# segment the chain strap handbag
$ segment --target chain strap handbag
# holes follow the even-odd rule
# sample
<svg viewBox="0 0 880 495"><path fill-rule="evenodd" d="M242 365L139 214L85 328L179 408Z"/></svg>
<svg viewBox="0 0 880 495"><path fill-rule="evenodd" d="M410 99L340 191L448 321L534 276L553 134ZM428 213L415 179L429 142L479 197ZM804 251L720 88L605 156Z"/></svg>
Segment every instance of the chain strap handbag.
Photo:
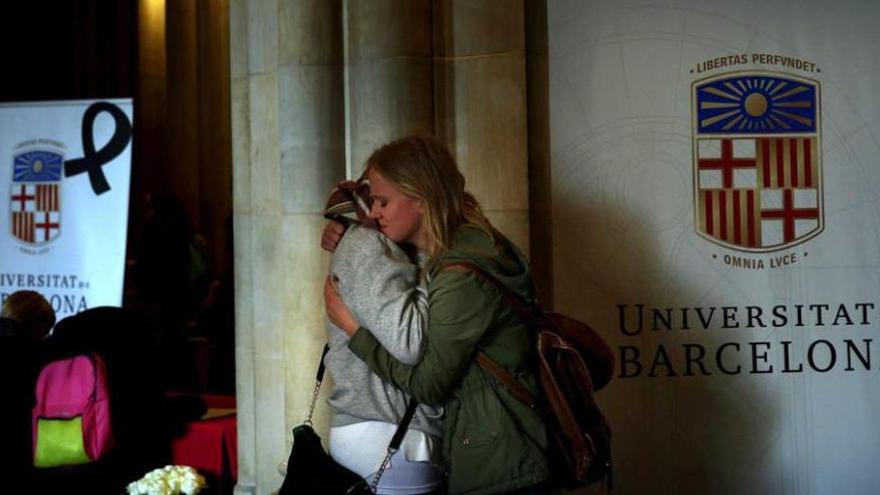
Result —
<svg viewBox="0 0 880 495"><path fill-rule="evenodd" d="M370 483L355 473L336 462L323 448L320 437L313 428L312 420L325 370L324 358L329 350L329 345L325 345L316 376L316 380L306 420L293 429L293 443L287 465L287 473L278 495L312 494L341 495L362 495L375 494L381 477L389 465L391 457L397 452L415 412L418 403L410 398L406 411L397 428L390 442L384 459Z"/></svg>

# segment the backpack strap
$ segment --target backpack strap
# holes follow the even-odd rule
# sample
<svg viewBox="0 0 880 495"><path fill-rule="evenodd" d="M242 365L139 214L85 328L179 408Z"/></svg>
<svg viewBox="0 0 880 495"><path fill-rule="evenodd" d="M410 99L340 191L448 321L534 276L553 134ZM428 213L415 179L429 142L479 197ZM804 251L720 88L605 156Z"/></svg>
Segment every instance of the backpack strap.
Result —
<svg viewBox="0 0 880 495"><path fill-rule="evenodd" d="M450 263L443 266L441 271L454 269L464 271L472 271L494 287L527 324L532 325L539 325L545 322L541 315L542 311L539 305L527 302L524 297L508 288L495 277L486 270L474 263L464 261Z"/></svg>
<svg viewBox="0 0 880 495"><path fill-rule="evenodd" d="M495 277L481 267L471 262L453 262L443 266L441 271L450 270L472 271L494 287L526 323L531 326L540 325L542 318L537 317L540 312L540 307L526 302L525 298L509 289ZM532 409L538 410L538 406L535 398L531 392L523 385L506 369L480 350L475 359L476 363L484 370L499 379L519 401Z"/></svg>
<svg viewBox="0 0 880 495"><path fill-rule="evenodd" d="M518 400L530 408L537 410L538 406L533 395L507 370L490 358L483 352L479 352L475 359L478 365L486 371L498 378Z"/></svg>

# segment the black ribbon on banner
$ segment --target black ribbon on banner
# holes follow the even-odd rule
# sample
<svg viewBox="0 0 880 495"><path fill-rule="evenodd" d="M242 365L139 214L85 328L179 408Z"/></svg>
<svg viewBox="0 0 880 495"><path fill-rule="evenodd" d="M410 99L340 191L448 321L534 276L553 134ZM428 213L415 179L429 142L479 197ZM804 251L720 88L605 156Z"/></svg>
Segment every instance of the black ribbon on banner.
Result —
<svg viewBox="0 0 880 495"><path fill-rule="evenodd" d="M81 133L84 157L65 161L64 167L65 177L70 177L87 172L92 188L97 196L111 189L101 167L110 162L122 152L131 140L132 130L131 124L124 112L116 105L106 102L96 102L88 107L83 116ZM97 117L102 112L108 112L115 119L115 129L113 135L107 144L96 152L94 142L94 123Z"/></svg>

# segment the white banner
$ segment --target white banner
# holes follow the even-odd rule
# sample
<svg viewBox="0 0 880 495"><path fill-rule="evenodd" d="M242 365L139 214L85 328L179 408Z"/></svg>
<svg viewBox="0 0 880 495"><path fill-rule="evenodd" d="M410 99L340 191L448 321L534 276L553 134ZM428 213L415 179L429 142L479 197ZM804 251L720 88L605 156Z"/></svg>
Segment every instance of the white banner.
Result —
<svg viewBox="0 0 880 495"><path fill-rule="evenodd" d="M37 291L43 294L55 309L58 320L89 308L103 305L120 306L122 302L130 180L132 103L130 99L106 101L73 101L0 105L0 189L5 196L0 205L0 298L5 299L10 293L24 289Z"/></svg>
<svg viewBox="0 0 880 495"><path fill-rule="evenodd" d="M880 4L868 1L742 2L613 2L552 0L548 3L555 286L557 308L584 318L605 334L618 356L615 380L598 396L614 430L615 494L870 494L880 487L880 274L880 105L874 93L879 86Z"/></svg>

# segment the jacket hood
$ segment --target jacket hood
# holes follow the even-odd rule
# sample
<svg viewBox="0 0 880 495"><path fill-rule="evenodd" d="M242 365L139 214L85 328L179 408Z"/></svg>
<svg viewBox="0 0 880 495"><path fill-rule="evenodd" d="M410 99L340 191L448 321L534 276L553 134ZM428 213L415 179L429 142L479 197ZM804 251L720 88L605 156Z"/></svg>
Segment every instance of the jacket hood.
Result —
<svg viewBox="0 0 880 495"><path fill-rule="evenodd" d="M431 275L435 276L443 267L456 262L470 262L479 266L491 274L510 289L521 294L528 294L530 300L534 298L528 261L518 247L498 232L494 237L489 235L477 226L466 224L456 230L451 247L431 268Z"/></svg>

